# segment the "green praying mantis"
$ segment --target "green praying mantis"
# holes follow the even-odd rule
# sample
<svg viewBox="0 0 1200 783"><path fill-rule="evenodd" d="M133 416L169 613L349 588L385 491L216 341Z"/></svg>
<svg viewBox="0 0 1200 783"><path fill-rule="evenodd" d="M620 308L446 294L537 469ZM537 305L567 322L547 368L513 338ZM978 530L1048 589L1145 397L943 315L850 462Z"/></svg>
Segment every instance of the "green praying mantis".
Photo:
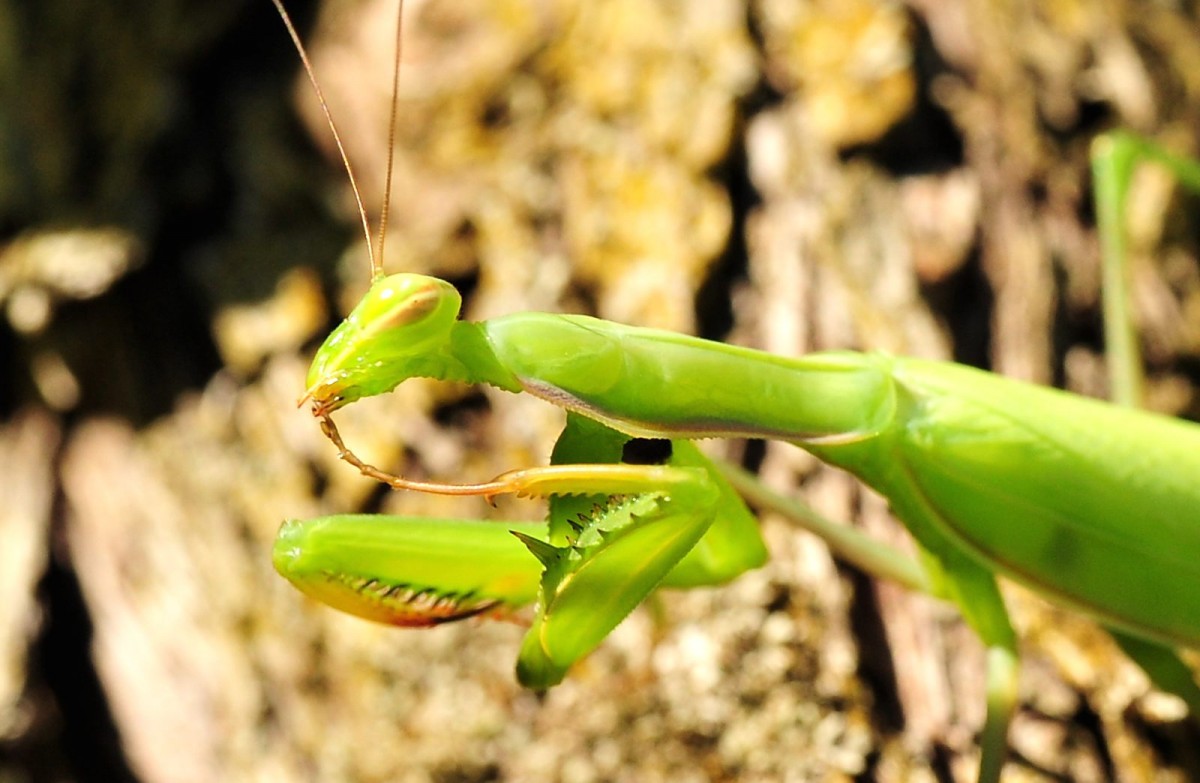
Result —
<svg viewBox="0 0 1200 783"><path fill-rule="evenodd" d="M1140 159L1158 161L1190 187L1200 190L1200 165L1130 135L1114 134L1097 140L1094 157L1102 245L1107 259L1105 293L1119 404L1108 404L949 363L844 351L788 357L575 315L520 313L477 322L459 320L459 293L442 279L382 272L383 230L372 258L373 281L360 303L322 345L311 365L304 397L342 459L367 476L401 490L493 497L505 494L550 498L549 525L363 515L337 515L283 523L274 548L275 568L303 592L341 611L397 626L429 626L479 615L507 615L533 605L533 618L518 655L517 676L529 688L553 687L657 587L720 584L764 563L766 550L742 494L757 504L788 507L739 470L706 458L691 441L708 437L785 440L854 475L886 497L919 546L919 558L906 558L848 528L809 523L840 556L866 571L952 603L987 646L987 708L979 781L998 781L1005 754L1007 728L1016 705L1017 640L996 582L1001 575L1101 622L1158 686L1179 695L1200 716L1200 687L1176 650L1200 645L1200 425L1136 410L1138 358L1123 300L1121 216L1131 170ZM413 481L366 464L346 447L330 415L349 403L384 393L412 377L458 381L532 395L569 412L549 465L516 470L476 485ZM668 439L671 456L656 465L622 462L623 447L633 438ZM324 108L320 88L280 0L272 0L282 14ZM343 151L369 242L369 223Z"/></svg>

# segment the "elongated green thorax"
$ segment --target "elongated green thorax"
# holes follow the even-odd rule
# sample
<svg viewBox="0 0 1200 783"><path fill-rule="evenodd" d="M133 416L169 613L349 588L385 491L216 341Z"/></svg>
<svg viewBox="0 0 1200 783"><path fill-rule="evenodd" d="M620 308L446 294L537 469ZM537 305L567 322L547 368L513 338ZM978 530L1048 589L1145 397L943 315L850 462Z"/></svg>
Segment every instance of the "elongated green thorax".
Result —
<svg viewBox="0 0 1200 783"><path fill-rule="evenodd" d="M491 346L506 368L522 380L523 390L625 433L650 438L760 437L817 443L843 443L871 438L893 422L895 402L890 376L893 361L887 356L832 352L791 359L665 331L624 326L585 316L519 313L488 320L483 325Z"/></svg>
<svg viewBox="0 0 1200 783"><path fill-rule="evenodd" d="M308 373L306 398L311 399L317 413L328 413L361 398L386 393L408 378L420 377L490 384L514 391L520 388L515 378L498 364L477 324L456 321L461 307L461 296L448 282L416 274L398 274L375 279L361 301L318 350Z"/></svg>

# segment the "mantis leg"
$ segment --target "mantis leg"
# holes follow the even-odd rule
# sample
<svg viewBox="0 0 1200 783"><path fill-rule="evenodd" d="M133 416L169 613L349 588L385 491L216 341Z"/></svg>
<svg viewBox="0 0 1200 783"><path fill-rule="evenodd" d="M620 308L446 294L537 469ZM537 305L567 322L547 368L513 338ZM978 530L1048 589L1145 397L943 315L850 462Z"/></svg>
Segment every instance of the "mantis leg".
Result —
<svg viewBox="0 0 1200 783"><path fill-rule="evenodd" d="M276 569L306 594L334 607L367 619L403 626L428 626L478 615L511 613L536 601L537 612L518 659L518 678L527 686L544 690L560 681L572 663L588 653L659 584L682 587L721 583L764 562L767 554L754 519L734 489L690 442L676 443L666 464L638 465L618 463L627 437L581 417L570 416L550 466L509 472L480 487L485 490L551 498L550 525L522 524L357 515L341 515L284 523L273 551Z"/></svg>
<svg viewBox="0 0 1200 783"><path fill-rule="evenodd" d="M1126 225L1126 208L1130 183L1135 166L1142 162L1153 162L1166 168L1185 187L1200 194L1200 162L1174 154L1153 142L1126 132L1116 132L1099 136L1092 146L1092 165L1103 270L1102 287L1106 346L1108 355L1113 402L1121 406L1140 407L1142 402L1143 370L1135 332L1129 295L1130 279Z"/></svg>
<svg viewBox="0 0 1200 783"><path fill-rule="evenodd" d="M981 753L979 783L995 783L999 780L1007 750L1007 735L1018 701L1018 681L1019 661L1016 638L994 576L991 572L964 558L952 565L943 563L948 590L968 623L984 643L986 650L986 689L987 707L985 723L980 738Z"/></svg>
<svg viewBox="0 0 1200 783"><path fill-rule="evenodd" d="M1146 672L1155 686L1166 692L1175 694L1184 700L1194 720L1200 720L1200 687L1197 683L1191 669L1173 649L1109 628L1110 633L1124 652Z"/></svg>
<svg viewBox="0 0 1200 783"><path fill-rule="evenodd" d="M356 514L347 514L284 522L272 550L275 569L303 593L330 606L362 618L403 627L425 627L481 614L510 613L533 602L537 594L540 568L509 530L537 536L545 526L526 523L503 526L481 521Z"/></svg>
<svg viewBox="0 0 1200 783"><path fill-rule="evenodd" d="M704 468L663 465L591 464L533 468L499 477L513 491L531 495L610 493L588 513L570 521L561 546L542 540L546 526L362 515L341 515L284 523L273 551L276 569L306 594L338 609L368 619L400 626L429 626L485 613L510 612L537 601L538 611L518 661L518 677L529 687L544 689L560 681L572 663L595 648L694 548L716 518L721 491ZM752 541L750 559L759 565L766 551L755 556Z"/></svg>
<svg viewBox="0 0 1200 783"><path fill-rule="evenodd" d="M889 579L913 590L953 600L985 645L987 710L985 724L980 736L981 757L979 783L994 783L999 780L1007 748L1007 733L1018 702L1017 684L1019 665L1015 636L995 580L990 572L963 558L950 568L927 553L921 560L914 560L898 550L868 537L856 528L829 520L799 501L775 493L746 472L734 466L722 465L721 470L752 505L775 511L823 539L836 556L876 578Z"/></svg>
<svg viewBox="0 0 1200 783"><path fill-rule="evenodd" d="M691 443L676 442L665 465L616 464L580 466L573 461L582 457L614 460L629 438L594 421L571 414L551 460L572 464L528 471L528 492L551 495L550 542L519 535L544 567L536 617L520 651L517 667L518 679L529 688L544 689L560 682L572 662L589 652L658 585L686 587L723 582L765 561L766 553L754 519L733 488ZM560 474L559 470L582 468L582 475ZM592 475L604 475L600 483Z"/></svg>
<svg viewBox="0 0 1200 783"><path fill-rule="evenodd" d="M921 561L930 583L929 593L954 603L968 624L984 644L986 655L986 717L979 741L981 753L979 783L993 783L999 781L1007 750L1008 729L1017 708L1019 660L1016 636L993 571L961 550L941 549L936 553L921 547ZM916 485L899 488L891 497L894 508L908 523L919 521L923 527L936 528L946 523L945 515Z"/></svg>
<svg viewBox="0 0 1200 783"><path fill-rule="evenodd" d="M717 466L725 477L748 502L759 508L774 511L809 532L821 538L837 557L853 565L872 577L894 581L909 589L928 594L933 594L933 586L929 575L919 561L895 548L876 540L854 527L828 519L797 499L784 496L767 487L754 476L740 467L722 462Z"/></svg>
<svg viewBox="0 0 1200 783"><path fill-rule="evenodd" d="M750 512L738 488L723 475L724 467L705 456L689 441L665 442L669 453L664 459L665 464L702 470L716 490L713 522L699 542L666 576L662 586L681 588L721 584L765 563L767 555L755 516ZM551 458L551 464L562 465L585 463L617 463L624 459L624 450L631 438L596 421L574 414L568 414L566 427L556 443ZM590 515L595 508L604 506L609 500L609 493L588 495L572 494L551 495L549 517L550 542L561 545L572 532L570 522Z"/></svg>
<svg viewBox="0 0 1200 783"><path fill-rule="evenodd" d="M1017 684L1019 664L1015 635L993 573L965 557L951 555L943 559L923 551L922 559L916 560L865 535L855 528L828 520L803 503L777 494L737 467L722 464L721 471L752 505L775 511L822 538L837 556L873 577L893 580L911 589L952 601L984 643L986 650L987 717L980 736L981 760L979 779L981 783L993 783L999 779L1007 749L1007 733L1018 702ZM904 502L909 514L927 516L935 513L915 493Z"/></svg>

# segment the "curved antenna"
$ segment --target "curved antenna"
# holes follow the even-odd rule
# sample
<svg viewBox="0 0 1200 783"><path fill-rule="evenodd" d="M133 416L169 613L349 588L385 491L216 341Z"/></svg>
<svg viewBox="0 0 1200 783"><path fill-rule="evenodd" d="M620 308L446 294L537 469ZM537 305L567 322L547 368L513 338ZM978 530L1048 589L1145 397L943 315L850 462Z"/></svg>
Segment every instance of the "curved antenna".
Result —
<svg viewBox="0 0 1200 783"><path fill-rule="evenodd" d="M379 251L378 256L373 246L369 221L360 189L341 137L304 46L281 0L271 0L281 17L298 53L309 81L313 88L332 135L348 176L362 224L373 278L383 277L382 251L390 189L395 127L400 50L399 46L403 5L400 1L400 13L397 23L397 41L391 112L389 128L389 148L386 181L380 230Z"/></svg>

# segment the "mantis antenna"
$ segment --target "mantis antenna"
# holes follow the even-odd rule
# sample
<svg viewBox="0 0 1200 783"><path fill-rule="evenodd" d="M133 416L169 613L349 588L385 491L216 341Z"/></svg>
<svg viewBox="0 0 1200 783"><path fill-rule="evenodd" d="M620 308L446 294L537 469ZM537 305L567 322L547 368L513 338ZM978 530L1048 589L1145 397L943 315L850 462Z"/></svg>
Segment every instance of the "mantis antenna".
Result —
<svg viewBox="0 0 1200 783"><path fill-rule="evenodd" d="M305 48L281 0L272 0L285 25L302 62L303 67L317 98L332 135L348 176L363 228L373 280L384 276L382 259L390 197L394 150L394 143L397 115L397 99L402 34L403 0L400 0L397 21L393 84L389 119L388 154L379 230L378 249L373 248L369 220L353 169L330 109Z"/></svg>
<svg viewBox="0 0 1200 783"><path fill-rule="evenodd" d="M389 114L387 160L377 243L373 245L369 220L353 168L307 52L281 0L271 0L282 19L301 60L304 70L317 98L349 179L363 228L373 281L384 277L383 260L392 179L397 118L399 73L402 54L403 15L404 0L399 0L395 39L392 88ZM411 490L447 495L481 495L490 501L496 495L521 491L514 481L500 479L476 484L452 484L411 480L384 471L364 461L347 448L330 414L319 405L314 404L313 413L319 419L322 432L338 449L338 458L356 468L363 475L400 490ZM301 406L309 399L307 395L299 401Z"/></svg>

